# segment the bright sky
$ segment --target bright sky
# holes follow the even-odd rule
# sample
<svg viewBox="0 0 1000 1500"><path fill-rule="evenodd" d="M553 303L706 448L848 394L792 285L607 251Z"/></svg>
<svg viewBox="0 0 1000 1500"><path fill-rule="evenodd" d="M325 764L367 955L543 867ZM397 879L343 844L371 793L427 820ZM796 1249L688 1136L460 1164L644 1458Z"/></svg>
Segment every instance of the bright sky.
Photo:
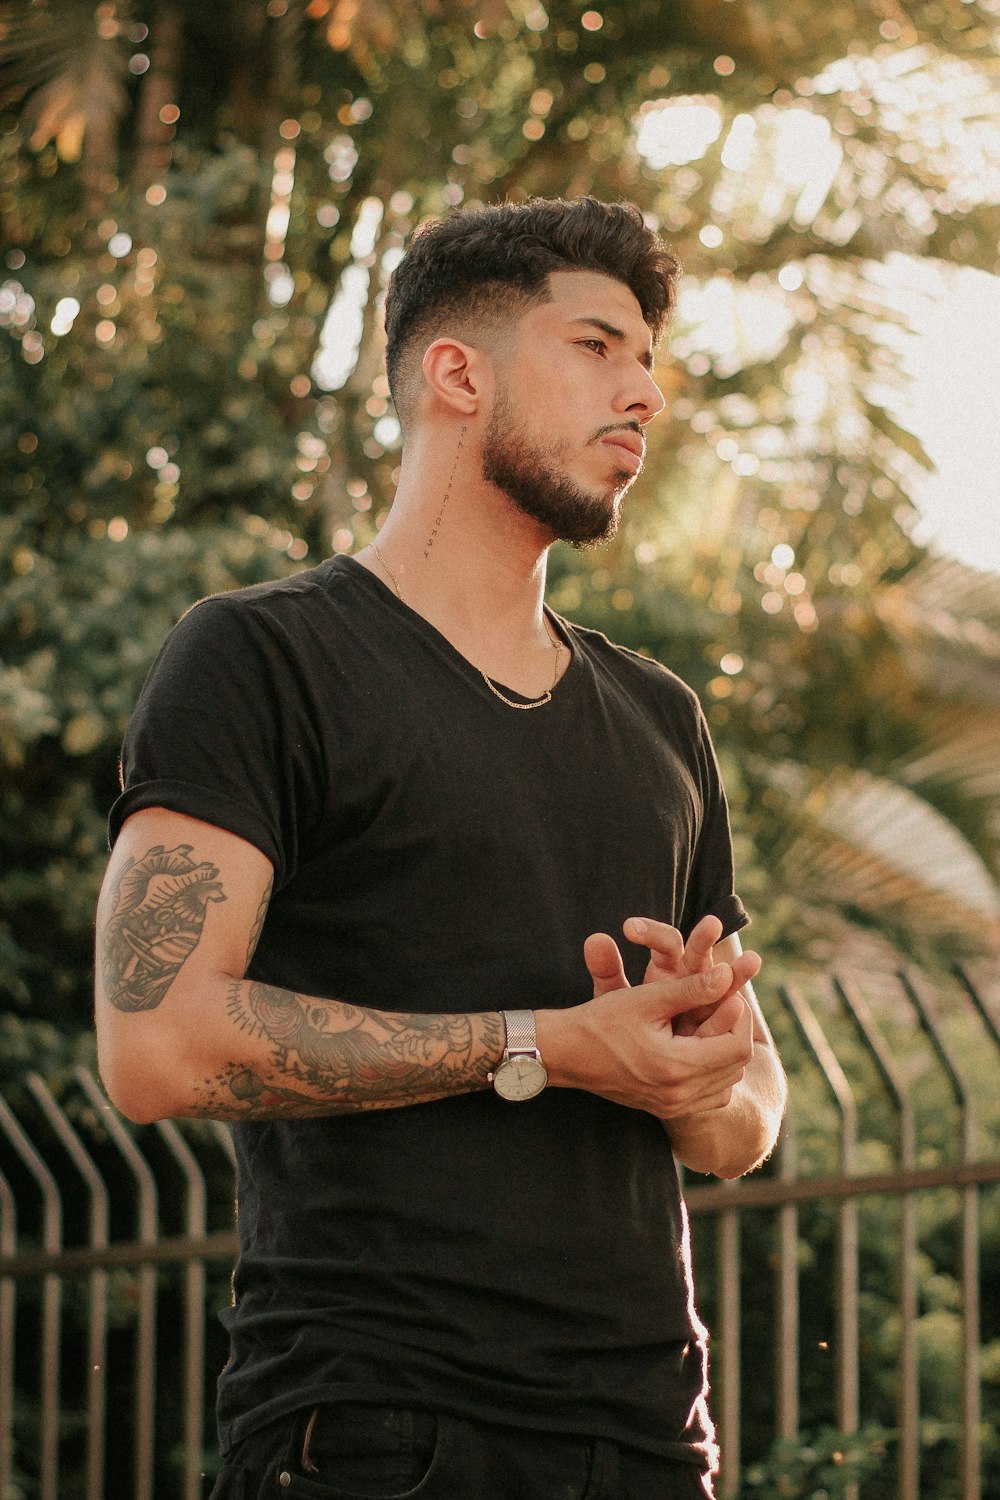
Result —
<svg viewBox="0 0 1000 1500"><path fill-rule="evenodd" d="M937 468L918 497L923 519L915 537L978 568L1000 571L1000 480L996 452L1000 421L1000 277L889 256L882 283L917 334L905 359L915 383L901 420L919 436ZM763 141L755 117L737 115L722 148L722 164L736 176L747 172L759 151L770 152L770 181L763 194L777 210L784 190L798 195L791 212L792 224L807 225L824 205L844 156L824 116L791 110L775 121L770 146ZM926 60L912 53L893 59L867 82L911 111L918 129L933 143L941 131L957 148L948 165L957 177L997 191L996 140L971 133L978 112L958 109L951 99L954 87L977 88L962 68L944 92L920 93L934 84L917 65ZM681 320L694 326L689 346L735 356L738 368L741 337L761 355L770 341L783 342L791 318L778 299L736 290L721 277L682 290ZM639 117L635 144L651 167L669 171L698 160L720 135L724 124L717 99L703 97L650 102ZM820 93L850 83L859 64L846 59L815 83ZM793 292L804 278L794 265L779 272L779 285ZM708 224L699 236L709 249L723 241L720 228Z"/></svg>
<svg viewBox="0 0 1000 1500"><path fill-rule="evenodd" d="M1000 341L1000 278L968 269L954 273L952 290L931 309L922 306L914 318L921 335L908 362L916 381L913 397L913 424L939 471L927 483L921 506L924 518L918 537L974 566L1000 572Z"/></svg>

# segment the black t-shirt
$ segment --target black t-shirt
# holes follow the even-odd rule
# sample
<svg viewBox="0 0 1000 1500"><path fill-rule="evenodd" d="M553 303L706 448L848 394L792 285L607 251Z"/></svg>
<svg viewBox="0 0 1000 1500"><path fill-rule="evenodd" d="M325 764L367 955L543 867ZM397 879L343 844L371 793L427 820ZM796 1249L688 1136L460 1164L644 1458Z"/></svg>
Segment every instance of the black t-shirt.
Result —
<svg viewBox="0 0 1000 1500"><path fill-rule="evenodd" d="M573 659L548 704L525 713L509 708L441 635L352 559L336 558L291 579L204 600L174 630L154 664L127 735L110 836L138 809L160 805L218 825L256 845L275 865L275 889L250 972L262 982L387 1010L441 1012L576 1005L592 993L581 947L593 930L617 935L631 982L639 983L648 955L619 936L627 915L653 915L688 930L708 912L731 934L748 920L733 888L729 819L708 732L694 693L663 667L560 620ZM394 1110L236 1126L240 1253L229 1325L233 1354L221 1378L219 1412L224 1449L264 1421L321 1400L380 1400L432 1407L516 1426L591 1434L704 1464L707 1452L703 1337L691 1299L684 1213L668 1138L655 1118L579 1091L551 1087L530 1104L508 1105L488 1091Z"/></svg>

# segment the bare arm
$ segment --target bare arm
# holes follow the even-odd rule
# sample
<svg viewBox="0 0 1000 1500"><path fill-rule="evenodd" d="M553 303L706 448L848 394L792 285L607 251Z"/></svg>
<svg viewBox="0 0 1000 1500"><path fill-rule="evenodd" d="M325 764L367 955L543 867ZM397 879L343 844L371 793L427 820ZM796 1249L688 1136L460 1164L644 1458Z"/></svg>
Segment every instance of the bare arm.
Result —
<svg viewBox="0 0 1000 1500"><path fill-rule="evenodd" d="M183 1115L222 1118L304 1117L403 1106L484 1087L504 1048L503 1024L499 1013L433 1014L387 1012L304 995L245 979L270 900L272 871L268 860L251 844L210 825L159 808L129 818L115 847L102 890L97 923L96 1012L100 1065L108 1093L125 1114L138 1121Z"/></svg>
<svg viewBox="0 0 1000 1500"><path fill-rule="evenodd" d="M657 1109L679 1160L693 1170L734 1179L759 1165L769 1155L776 1142L787 1098L787 1082L751 982L761 966L757 954L743 952L737 935L720 940L721 924L712 916L699 923L685 945L679 931L660 922L630 919L625 931L633 941L649 945L651 956L645 979L648 985L669 976L705 976L721 962L731 968L733 981L720 998L700 1007L690 1007L674 1018L671 1028L678 1051L690 1042L727 1038L743 1051L743 1066L725 1088L709 1091L690 1106L677 1095L669 1112ZM625 979L618 947L608 935L596 934L587 941L587 959L595 984L595 995L618 990Z"/></svg>
<svg viewBox="0 0 1000 1500"><path fill-rule="evenodd" d="M776 1143L787 1100L787 1082L770 1033L749 979L738 992L747 1009L739 1024L750 1026L752 1053L741 1078L734 1086L729 1100L723 1107L692 1113L665 1123L678 1159L693 1170L731 1179L756 1168L769 1156ZM740 938L735 934L714 944L713 961L732 960L741 952ZM700 1024L699 1033L713 1026L713 1017Z"/></svg>
<svg viewBox="0 0 1000 1500"><path fill-rule="evenodd" d="M100 1067L109 1095L125 1114L138 1122L179 1115L235 1119L301 1118L407 1106L485 1088L504 1048L503 1018L497 1010L431 1014L383 1010L300 994L245 978L270 900L272 867L256 847L211 825L161 809L148 809L127 820L110 861L98 908L96 1011ZM630 1107L669 1117L717 1107L741 1078L747 1058L743 1041L727 1032L675 1038L671 1021L687 1010L718 1012L742 973L746 960L610 993L564 1010L537 1011L538 1038L553 1085L584 1089ZM531 997L512 993L511 1007L531 1005Z"/></svg>

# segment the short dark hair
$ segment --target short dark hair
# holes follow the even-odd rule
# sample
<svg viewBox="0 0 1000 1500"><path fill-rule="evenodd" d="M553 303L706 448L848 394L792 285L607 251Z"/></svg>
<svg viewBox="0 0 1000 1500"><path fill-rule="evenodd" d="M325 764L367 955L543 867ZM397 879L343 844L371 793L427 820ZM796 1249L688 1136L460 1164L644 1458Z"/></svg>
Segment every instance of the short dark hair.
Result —
<svg viewBox="0 0 1000 1500"><path fill-rule="evenodd" d="M401 417L405 419L406 353L421 335L428 343L445 331L448 323L508 320L548 297L548 277L553 271L591 270L614 278L629 286L654 337L658 338L674 306L679 264L632 203L608 204L588 196L573 200L533 198L524 203L506 203L459 211L421 227L391 278L386 301L387 368L390 387Z"/></svg>

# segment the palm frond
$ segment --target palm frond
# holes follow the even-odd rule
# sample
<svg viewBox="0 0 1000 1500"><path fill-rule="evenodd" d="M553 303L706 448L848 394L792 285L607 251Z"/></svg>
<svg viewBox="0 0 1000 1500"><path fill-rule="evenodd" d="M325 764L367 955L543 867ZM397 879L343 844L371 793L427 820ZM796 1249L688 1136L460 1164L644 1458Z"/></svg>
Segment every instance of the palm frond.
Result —
<svg viewBox="0 0 1000 1500"><path fill-rule="evenodd" d="M780 857L785 877L807 905L819 905L928 933L967 933L971 946L995 944L1000 937L1000 890L981 856L952 821L910 786L866 771L839 769L820 776L787 763L764 770L767 781L788 799L790 835Z"/></svg>
<svg viewBox="0 0 1000 1500"><path fill-rule="evenodd" d="M63 160L79 160L89 134L103 142L111 136L128 102L123 81L127 65L126 44L120 23L106 6L97 8L86 0L47 0L39 5L7 4L0 7L0 101L20 107L20 126L31 149L39 150L53 141Z"/></svg>
<svg viewBox="0 0 1000 1500"><path fill-rule="evenodd" d="M879 618L907 653L914 678L948 699L967 698L985 707L1000 706L1000 580L996 575L975 569L953 559L929 556L898 583L881 590L874 602Z"/></svg>
<svg viewBox="0 0 1000 1500"><path fill-rule="evenodd" d="M915 788L928 784L944 784L957 788L969 797L987 799L994 809L1000 807L1000 713L986 711L973 705L962 708L940 708L931 721L923 750L892 770L903 783Z"/></svg>

